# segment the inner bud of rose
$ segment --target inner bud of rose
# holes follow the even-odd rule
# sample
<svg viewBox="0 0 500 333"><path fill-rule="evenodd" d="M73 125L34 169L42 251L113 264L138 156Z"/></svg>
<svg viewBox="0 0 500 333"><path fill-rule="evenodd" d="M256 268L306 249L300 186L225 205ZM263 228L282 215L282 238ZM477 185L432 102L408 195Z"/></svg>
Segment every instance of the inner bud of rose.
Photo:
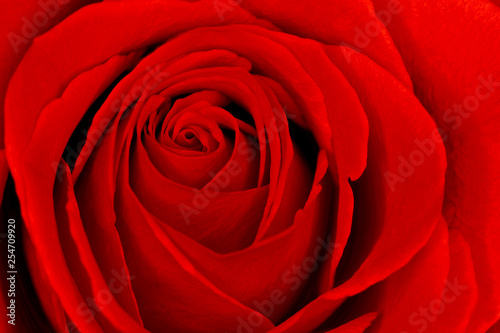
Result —
<svg viewBox="0 0 500 333"><path fill-rule="evenodd" d="M119 267L126 267L134 278L130 294L116 295L117 301L131 313L135 303L144 326L153 331L163 329L168 321L169 329L182 330L184 326L175 327L175 317L181 313L190 313L194 303L197 313L205 313L216 304L221 321L228 329L237 325L234 319L255 311L264 323L278 323L293 313L294 308L317 293L318 268L302 276L300 283L293 283L297 267L301 268L304 259L330 250L317 244L329 231L333 190L327 173L328 163L324 152L320 151L300 118L295 119L299 107L283 85L260 70L253 69L251 61L231 51L220 49L173 54L168 42L144 57L131 72L126 74L101 98L86 134L86 141L74 166L75 192L82 220L94 253L113 252L110 256L95 256L104 278ZM284 300L268 313L260 305L275 290L280 290ZM93 133L104 124L106 130L98 140L93 139ZM179 299L181 304L165 304L164 299ZM199 294L207 295L206 303L198 304Z"/></svg>
<svg viewBox="0 0 500 333"><path fill-rule="evenodd" d="M252 156L242 156L241 149L245 146L250 147L256 131L253 127L236 118L222 107L230 102L220 93L206 90L194 93L181 98L177 98L170 109L170 101L155 110L141 110L150 113L150 117L143 126L143 136L142 140L150 158L161 173L172 181L201 190L211 181L221 184L215 191L223 191L228 192L256 187L257 185L260 155L255 147ZM164 97L155 97L159 100L165 102ZM145 106L155 105L146 102Z"/></svg>

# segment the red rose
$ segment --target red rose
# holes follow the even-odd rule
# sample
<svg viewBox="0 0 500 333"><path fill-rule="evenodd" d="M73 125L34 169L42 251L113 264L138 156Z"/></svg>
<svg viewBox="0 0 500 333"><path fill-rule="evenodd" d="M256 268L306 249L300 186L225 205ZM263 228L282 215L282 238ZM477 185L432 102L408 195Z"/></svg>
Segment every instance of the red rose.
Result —
<svg viewBox="0 0 500 333"><path fill-rule="evenodd" d="M497 54L499 50L500 10L493 2L478 0L467 3L394 0L367 2L261 2L253 0L149 1L43 1L6 5L0 99L4 100L4 148L0 153L0 184L6 184L2 204L2 305L5 330L24 332L369 332L495 332L499 330L500 300L498 197L500 70Z"/></svg>

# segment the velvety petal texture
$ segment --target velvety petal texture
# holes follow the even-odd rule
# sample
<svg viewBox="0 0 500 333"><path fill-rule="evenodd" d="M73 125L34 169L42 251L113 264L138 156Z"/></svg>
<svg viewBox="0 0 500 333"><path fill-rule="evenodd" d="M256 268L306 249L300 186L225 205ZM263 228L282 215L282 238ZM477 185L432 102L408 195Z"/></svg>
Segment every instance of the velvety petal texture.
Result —
<svg viewBox="0 0 500 333"><path fill-rule="evenodd" d="M489 1L458 2L442 1L439 6L432 6L425 2L401 1L407 9L400 14L388 28L401 54L414 83L416 95L445 133L448 164L445 198L443 214L450 227L459 229L470 247L478 286L479 299L467 331L474 332L484 332L500 318L500 277L498 261L500 229L498 222L498 181L499 135L497 131L500 107L500 64L496 55L499 51L498 37L500 30L500 9ZM382 8L384 1L374 1L377 7ZM418 34L409 34L409 30L418 31Z"/></svg>
<svg viewBox="0 0 500 333"><path fill-rule="evenodd" d="M500 8L492 1L319 0L313 4L300 1L215 0L79 1L47 0L36 4L24 1L6 6L11 16L4 21L10 45L0 44L3 62L0 68L0 117L5 124L0 147L0 199L3 231L6 216L15 216L22 228L22 255L26 258L20 290L37 301L19 309L19 316L34 318L18 327L22 333L50 327L55 332L418 332L495 332L500 315L498 177L499 61ZM5 310L7 298L2 294L0 304Z"/></svg>

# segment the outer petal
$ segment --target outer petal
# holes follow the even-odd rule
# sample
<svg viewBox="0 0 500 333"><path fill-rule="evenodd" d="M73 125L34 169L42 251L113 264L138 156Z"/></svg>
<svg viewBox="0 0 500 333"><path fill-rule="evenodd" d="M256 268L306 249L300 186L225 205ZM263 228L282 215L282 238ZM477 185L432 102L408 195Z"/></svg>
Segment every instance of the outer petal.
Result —
<svg viewBox="0 0 500 333"><path fill-rule="evenodd" d="M0 314L4 319L0 324L0 331L8 333L28 333L36 330L49 331L51 327L40 305L33 287L29 271L26 264L25 249L26 241L19 210L18 202L16 197L12 180L8 180L9 171L4 150L0 150L0 236L0 254L2 258L0 261L0 308L1 306ZM15 297L11 298L7 296L11 285L6 278L12 274L6 273L11 270L7 268L8 242L8 231L7 227L9 219L14 219L15 233L15 268L17 272L15 282ZM6 315L10 310L6 308L10 305L10 299L15 299L15 325L7 323L12 319Z"/></svg>
<svg viewBox="0 0 500 333"><path fill-rule="evenodd" d="M299 0L288 1L284 0L273 0L264 2L257 0L245 0L240 2L243 8L247 9L260 18L265 18L286 32L300 36L317 40L327 44L349 45L367 55L392 73L408 87L412 87L406 71L402 65L401 59L390 38L385 27L375 14L373 6L368 0L340 0L332 1L326 0L316 1L313 7L310 3ZM398 1L385 1L385 23L390 24L392 17L397 15L404 9ZM218 0L215 2L232 4L232 1ZM369 30L373 28L373 33Z"/></svg>
<svg viewBox="0 0 500 333"><path fill-rule="evenodd" d="M446 223L441 220L426 246L403 268L379 284L370 289L365 293L360 295L354 306L356 312L366 306L369 310L376 303L374 310L383 312L380 317L369 330L369 332L387 332L414 331L416 324L423 324L427 330L429 322L427 318L436 319L429 317L423 317L422 313L417 313L419 307L426 313L434 310L435 300L439 302L449 269L448 235ZM422 328L418 325L417 330Z"/></svg>
<svg viewBox="0 0 500 333"><path fill-rule="evenodd" d="M0 13L0 35L6 37L1 39L0 46L0 54L2 60L0 64L0 134L0 149L4 146L3 126L4 118L4 100L8 83L18 64L36 36L41 35L74 11L84 6L98 0L59 0L53 1L21 0L13 2L6 1L2 3L2 9Z"/></svg>
<svg viewBox="0 0 500 333"><path fill-rule="evenodd" d="M438 315L435 323L429 323L431 331L440 332L447 330L451 332L468 332L467 327L473 311L477 305L478 294L476 278L474 272L470 248L460 231L450 227L449 233L450 270L441 297L444 309L443 312Z"/></svg>
<svg viewBox="0 0 500 333"><path fill-rule="evenodd" d="M465 331L477 297L475 280L469 269L472 263L466 242L461 241L460 234L452 230L450 243L446 222L442 219L438 224L436 229L428 244L403 268L388 278L357 297L352 307L355 314L370 311L380 311L381 314L367 332L434 332L438 333L447 332L452 333Z"/></svg>
<svg viewBox="0 0 500 333"><path fill-rule="evenodd" d="M478 0L472 1L413 1L405 0L401 2L406 9L396 17L389 27L389 31L402 56L415 87L415 93L440 127L444 129L447 138L446 145L448 165L444 207L443 214L449 225L460 230L470 246L479 290L478 305L467 332L484 332L499 318L500 314L500 226L498 222L500 218L500 195L498 190L500 186L500 134L497 130L500 126L500 63L498 56L500 49L498 38L500 34L500 9L490 2ZM376 0L376 8L382 8L385 2Z"/></svg>

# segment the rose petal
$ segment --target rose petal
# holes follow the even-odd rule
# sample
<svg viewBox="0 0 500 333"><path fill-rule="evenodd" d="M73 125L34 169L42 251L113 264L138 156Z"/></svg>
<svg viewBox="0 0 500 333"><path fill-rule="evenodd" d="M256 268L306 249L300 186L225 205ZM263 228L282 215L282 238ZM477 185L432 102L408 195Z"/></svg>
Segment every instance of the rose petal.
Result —
<svg viewBox="0 0 500 333"><path fill-rule="evenodd" d="M500 316L500 265L495 264L499 261L500 246L499 203L498 189L500 180L498 169L500 153L498 131L500 96L499 92L500 68L497 55L500 50L498 40L500 32L500 8L487 1L464 2L440 1L438 6L429 1L406 1L401 1L404 9L389 26L389 31L401 54L415 87L415 94L445 132L448 167L443 213L449 225L459 229L470 246L479 290L478 304L467 331L486 331ZM384 4L374 0L377 8L381 8ZM486 88L483 82L495 81Z"/></svg>
<svg viewBox="0 0 500 333"><path fill-rule="evenodd" d="M0 65L0 133L4 133L4 101L9 81L19 63L35 37L44 33L57 24L67 16L73 12L86 5L97 1L95 0L78 0L66 1L61 5L57 2L30 0L25 0L21 2L9 2L5 3L0 14L0 20L2 24L0 27L0 35L6 36L0 44L0 53L2 57L2 61ZM4 136L0 134L0 148L4 148ZM47 18L46 22L43 17Z"/></svg>
<svg viewBox="0 0 500 333"><path fill-rule="evenodd" d="M441 298L444 303L444 312L439 314L435 323L430 323L431 330L442 333L443 327L454 332L467 332L467 327L477 303L478 296L477 283L474 271L470 248L464 237L458 229L450 228L449 233L450 261L450 269L447 280L445 289Z"/></svg>
<svg viewBox="0 0 500 333"><path fill-rule="evenodd" d="M46 274L47 284L52 285L55 295L51 295L59 299L68 316L75 324L87 329L96 331L100 330L95 321L85 322L77 312L77 307L83 300L74 283L64 262L55 227L54 214L51 197L53 186L50 182L54 180L56 171L59 171L50 160L51 155L56 156L61 155L66 139L60 137L71 134L71 128L59 131L50 130L52 125L43 116L37 123L37 130L34 135L36 139L40 134L42 139L32 144L36 145L51 139L50 149L38 150L38 154L30 155L21 161L14 162L13 173L20 177L21 165L24 171L31 169L32 173L26 173L26 178L20 178L15 176L21 205L29 194L37 199L30 201L34 209L23 210L23 215L28 234L33 246L27 255L29 256L36 252L38 259L34 265L39 265L40 270L45 271L41 275ZM75 102L75 110L79 107L85 110L112 79L123 70L122 66L127 66L137 55L119 56L77 77L67 88L60 99L55 101L47 107L45 115L51 115L66 111L68 101ZM67 114L67 121L76 125L83 111ZM22 186L27 183L40 189L46 188L46 195L41 191L23 191ZM36 211L41 212L43 223L32 223L32 218L37 215ZM15 151L12 146L7 143L7 151L12 153ZM102 82L101 85L89 85L88 82L95 82L95 80ZM45 168L39 168L39 164L45 159ZM48 316L57 317L57 312L50 312ZM19 139L14 142L19 143Z"/></svg>
<svg viewBox="0 0 500 333"><path fill-rule="evenodd" d="M331 186L327 171L328 164L325 152L321 151L318 158L318 165L315 176L313 187L304 206L290 209L294 212L293 226L280 233L239 251L222 255L211 251L169 228L164 228L173 241L199 271L216 286L244 304L265 315L274 322L278 322L296 301L302 290L306 289L311 277L325 261L329 259L334 249L331 239L325 240L323 238L330 216L329 203L331 199ZM290 206L282 206L281 210L289 210ZM241 288L242 283L248 284L246 288ZM278 214L275 218L282 218L282 214ZM286 244L294 244L293 248Z"/></svg>
<svg viewBox="0 0 500 333"><path fill-rule="evenodd" d="M136 277L132 283L138 302L140 311L146 328L153 331L167 329L175 331L196 332L203 330L211 331L215 329L221 331L232 329L238 325L241 318L245 318L251 313L249 309L223 293L197 271L174 245L169 238L161 229L158 221L141 207L134 195L126 185L128 177L126 163L129 157L125 151L121 165L119 177L121 181L117 182L117 225L122 241L128 245L124 248L127 262L133 273ZM260 315L256 317L262 325L262 331L269 329L274 326L264 317ZM210 312L214 307L218 308L216 313ZM173 299L177 302L164 302ZM211 313L208 317L205 313ZM155 252L155 256L150 255Z"/></svg>
<svg viewBox="0 0 500 333"><path fill-rule="evenodd" d="M142 324L134 294L126 291L130 286L126 266L119 271L115 270L111 279L105 280L95 259L84 230L75 196L69 167L63 163L66 171L60 184L56 185L54 199L55 203L56 217L58 224L58 232L66 261L79 290L83 294L86 301L78 306L79 314L89 321L95 317L104 331L113 330L128 331L141 329Z"/></svg>
<svg viewBox="0 0 500 333"><path fill-rule="evenodd" d="M368 332L411 332L415 331L440 332L444 330L456 332L465 332L468 322L477 298L476 283L471 269L470 251L458 232L453 230L448 234L446 222L442 218L429 242L405 267L357 297L355 303L351 305L354 317L359 313L370 311L380 311L381 315L368 330ZM448 244L448 235L451 240Z"/></svg>
<svg viewBox="0 0 500 333"><path fill-rule="evenodd" d="M241 6L257 16L268 20L288 33L320 41L327 44L349 45L367 55L376 62L380 64L411 89L412 84L402 63L401 58L393 44L387 31L381 21L375 14L372 4L362 0L350 1L335 1L321 0L312 7L309 3L298 0L291 1L277 0L267 1L263 3L257 0L246 0L241 2ZM390 5L393 13L398 13L401 9L398 2L394 1L395 5ZM364 40L359 38L362 34L367 35L367 31L369 35ZM389 11L389 24L392 16L396 16ZM373 37L374 27L376 32Z"/></svg>
<svg viewBox="0 0 500 333"><path fill-rule="evenodd" d="M352 54L353 61L348 64L339 49L332 47L329 55L339 67L358 93L368 118L370 126L367 169L364 174L353 186L359 186L357 200L366 210L356 210L355 218L350 243L344 254L345 264L341 271L346 275L336 275L342 284L312 302L282 325L284 330L290 327L297 330L307 329L311 322L321 323L343 302L346 297L354 295L385 278L406 264L427 242L435 225L440 217L442 190L444 183L444 168L443 149L439 138L434 144L434 152L425 158L425 162L417 168L397 186L391 186L383 175L388 171L397 173L400 162L397 157L407 157L419 148L413 140L433 139L434 123L412 94L397 80L364 56ZM391 99L380 99L381 94L391 95ZM355 226L362 226L361 230L357 231Z"/></svg>

